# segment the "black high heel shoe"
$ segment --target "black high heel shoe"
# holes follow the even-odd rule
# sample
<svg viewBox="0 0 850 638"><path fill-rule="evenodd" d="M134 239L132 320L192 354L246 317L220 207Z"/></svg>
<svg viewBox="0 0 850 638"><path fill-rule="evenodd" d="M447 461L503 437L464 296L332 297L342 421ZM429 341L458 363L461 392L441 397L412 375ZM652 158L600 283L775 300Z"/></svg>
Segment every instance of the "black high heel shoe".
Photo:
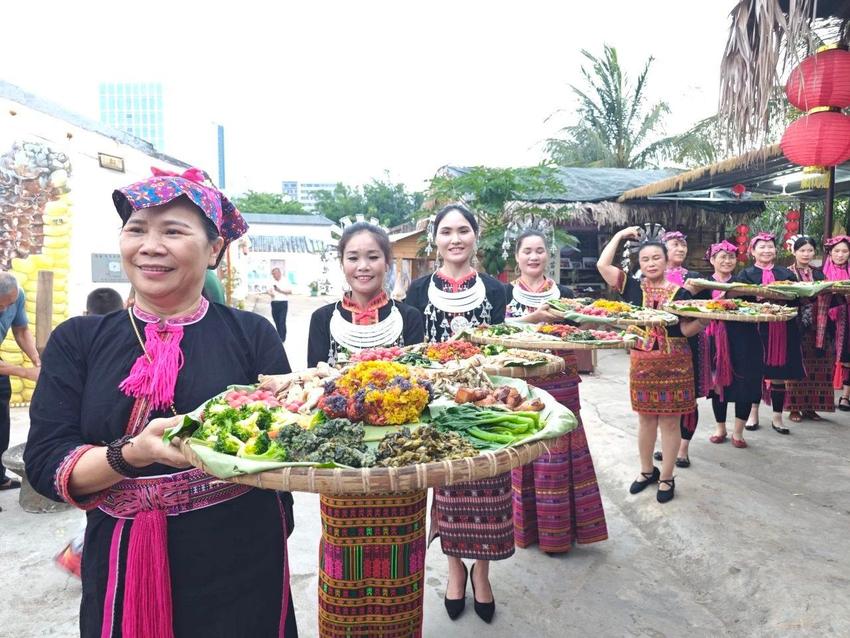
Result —
<svg viewBox="0 0 850 638"><path fill-rule="evenodd" d="M447 613L451 620L457 619L465 609L465 596L466 584L469 573L465 564L462 563L465 575L464 578L464 596L459 599L449 599L446 594L444 597L444 603ZM474 590L474 583L473 585L473 592Z"/></svg>
<svg viewBox="0 0 850 638"><path fill-rule="evenodd" d="M474 609L476 614L487 623L491 623L493 617L495 612L495 600L487 603L479 602L475 596L474 570L475 564L473 564L471 571L471 575L470 579L472 584L474 603Z"/></svg>

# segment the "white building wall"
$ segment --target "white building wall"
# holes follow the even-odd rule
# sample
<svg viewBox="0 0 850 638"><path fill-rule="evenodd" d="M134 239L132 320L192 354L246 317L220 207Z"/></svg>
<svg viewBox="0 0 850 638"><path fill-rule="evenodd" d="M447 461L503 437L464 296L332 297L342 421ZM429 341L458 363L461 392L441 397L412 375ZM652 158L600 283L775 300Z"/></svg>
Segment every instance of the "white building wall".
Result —
<svg viewBox="0 0 850 638"><path fill-rule="evenodd" d="M70 248L70 271L68 281L68 309L70 315L79 314L85 309L85 297L95 287L112 286L125 297L129 291L129 284L92 283L91 257L93 253L118 253L118 234L120 230L120 220L113 206L111 196L113 190L149 176L151 166L180 171L184 168L149 156L143 152L100 134L70 124L65 121L4 98L0 98L0 152L4 153L18 140L46 143L54 149L66 153L70 159L72 171L69 181L73 215ZM126 172L122 173L99 167L98 152L123 158Z"/></svg>

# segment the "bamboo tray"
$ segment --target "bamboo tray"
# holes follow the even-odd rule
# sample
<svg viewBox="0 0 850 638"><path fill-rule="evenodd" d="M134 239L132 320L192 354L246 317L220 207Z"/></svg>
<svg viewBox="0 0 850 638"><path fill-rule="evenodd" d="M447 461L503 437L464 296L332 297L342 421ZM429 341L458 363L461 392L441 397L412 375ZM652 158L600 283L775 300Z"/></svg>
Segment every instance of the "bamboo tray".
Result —
<svg viewBox="0 0 850 638"><path fill-rule="evenodd" d="M690 317L702 319L713 320L756 323L781 322L786 322L795 319L797 316L796 308L792 313L782 313L777 315L765 314L748 315L726 312L713 312L691 311L677 310L667 307L667 311L682 317Z"/></svg>
<svg viewBox="0 0 850 638"><path fill-rule="evenodd" d="M501 345L506 347L533 350L585 350L608 349L622 349L627 347L626 341L589 341L585 342L575 341L567 341L559 339L543 340L521 340L511 339L510 335L503 337L491 337L470 333L465 336L471 343ZM540 376L539 374L529 376Z"/></svg>
<svg viewBox="0 0 850 638"><path fill-rule="evenodd" d="M528 463L549 452L557 439L538 441L481 453L476 456L458 460L411 465L397 468L329 469L301 466L286 467L253 474L246 474L222 480L259 488L282 491L314 492L333 495L344 494L400 493L454 484L496 476ZM180 438L178 445L187 460L195 466L210 472L184 439Z"/></svg>
<svg viewBox="0 0 850 638"><path fill-rule="evenodd" d="M554 315L566 320L581 324L596 324L617 327L642 326L662 326L675 325L678 321L677 317L669 313L664 313L667 317L660 313L658 317L643 319L634 319L609 317L594 315L584 315L578 312L562 311L550 306L548 310Z"/></svg>
<svg viewBox="0 0 850 638"><path fill-rule="evenodd" d="M554 375L564 371L566 366L564 360L560 357L552 355L547 355L548 362L544 364L529 366L522 365L498 367L485 364L484 367L485 372L492 375L516 378L525 378Z"/></svg>

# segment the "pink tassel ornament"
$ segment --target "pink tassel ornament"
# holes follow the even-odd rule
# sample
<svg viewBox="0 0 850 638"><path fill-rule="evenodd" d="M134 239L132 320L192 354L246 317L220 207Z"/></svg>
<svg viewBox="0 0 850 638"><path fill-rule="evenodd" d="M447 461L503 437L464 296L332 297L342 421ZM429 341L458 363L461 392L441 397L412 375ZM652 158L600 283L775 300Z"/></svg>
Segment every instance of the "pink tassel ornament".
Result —
<svg viewBox="0 0 850 638"><path fill-rule="evenodd" d="M149 323L145 326L145 351L135 362L128 376L118 387L126 394L136 398L147 397L154 409L165 408L173 404L175 388L178 374L184 363L184 357L179 345L183 336L183 326L169 324L163 327L159 324Z"/></svg>

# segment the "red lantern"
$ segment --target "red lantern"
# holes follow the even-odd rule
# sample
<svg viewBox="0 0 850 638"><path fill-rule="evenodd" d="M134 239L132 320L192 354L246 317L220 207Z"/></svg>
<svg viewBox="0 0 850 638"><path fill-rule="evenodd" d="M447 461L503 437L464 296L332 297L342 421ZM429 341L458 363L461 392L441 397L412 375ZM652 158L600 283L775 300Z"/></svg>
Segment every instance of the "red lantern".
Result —
<svg viewBox="0 0 850 638"><path fill-rule="evenodd" d="M803 112L819 106L828 106L844 108L850 106L850 52L840 49L830 49L808 57L791 72L785 87L785 91L790 103Z"/></svg>
<svg viewBox="0 0 850 638"><path fill-rule="evenodd" d="M746 224L741 224L736 227L736 231L738 235L745 235L749 232L749 228Z"/></svg>
<svg viewBox="0 0 850 638"><path fill-rule="evenodd" d="M837 112L824 111L806 115L793 122L785 131L780 144L782 150L787 159L795 164L806 167L815 166L822 167L835 166L850 159L850 117Z"/></svg>
<svg viewBox="0 0 850 638"><path fill-rule="evenodd" d="M800 212L801 211L792 209L793 210L790 210L786 213L786 217L788 220L795 221L800 219Z"/></svg>
<svg viewBox="0 0 850 638"><path fill-rule="evenodd" d="M740 199L746 191L746 187L742 184L735 184L731 189L734 196Z"/></svg>
<svg viewBox="0 0 850 638"><path fill-rule="evenodd" d="M795 221L789 221L784 224L786 225L785 226L786 230L792 233L796 232L799 228L799 222Z"/></svg>

